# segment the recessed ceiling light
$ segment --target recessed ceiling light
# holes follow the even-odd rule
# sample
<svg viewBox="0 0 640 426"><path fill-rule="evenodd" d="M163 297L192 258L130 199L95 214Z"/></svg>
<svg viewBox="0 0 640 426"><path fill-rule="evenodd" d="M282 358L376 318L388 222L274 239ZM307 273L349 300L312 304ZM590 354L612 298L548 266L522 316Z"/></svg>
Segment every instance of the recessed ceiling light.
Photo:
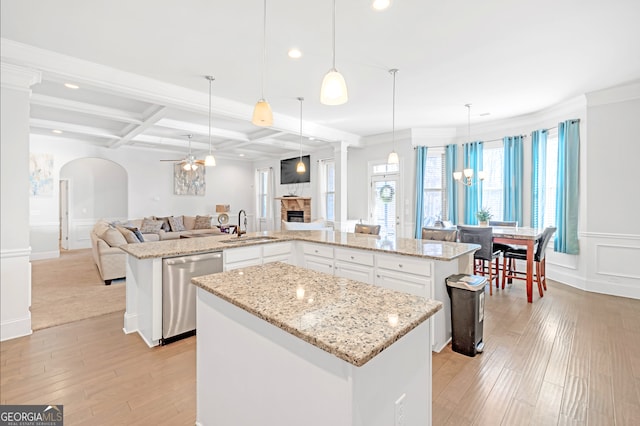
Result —
<svg viewBox="0 0 640 426"><path fill-rule="evenodd" d="M239 155L240 157L244 157L246 155L244 153L240 153Z"/></svg>
<svg viewBox="0 0 640 426"><path fill-rule="evenodd" d="M379 11L387 9L390 5L391 1L389 0L373 0L372 6L374 10L378 10Z"/></svg>
<svg viewBox="0 0 640 426"><path fill-rule="evenodd" d="M478 115L482 116L488 116L492 113L488 112L485 112Z"/></svg>
<svg viewBox="0 0 640 426"><path fill-rule="evenodd" d="M52 133L58 134L62 134L64 132L58 129L54 129L53 131L52 129Z"/></svg>
<svg viewBox="0 0 640 426"><path fill-rule="evenodd" d="M302 52L297 48L290 48L288 52L288 56L293 59L298 59L302 56Z"/></svg>
<svg viewBox="0 0 640 426"><path fill-rule="evenodd" d="M79 89L79 86L75 84L69 83L64 83L64 86L70 89L75 89L73 90Z"/></svg>
<svg viewBox="0 0 640 426"><path fill-rule="evenodd" d="M313 141L315 140L315 137L309 137L308 140Z"/></svg>

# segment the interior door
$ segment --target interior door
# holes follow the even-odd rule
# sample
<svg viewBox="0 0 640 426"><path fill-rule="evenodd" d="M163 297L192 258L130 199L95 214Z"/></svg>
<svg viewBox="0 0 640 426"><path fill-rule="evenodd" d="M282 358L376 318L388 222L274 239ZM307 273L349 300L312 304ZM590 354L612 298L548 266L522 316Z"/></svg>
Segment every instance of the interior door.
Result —
<svg viewBox="0 0 640 426"><path fill-rule="evenodd" d="M59 215L60 223L59 242L59 246L63 249L68 250L69 248L68 234L69 220L69 200L68 202L69 180L59 180Z"/></svg>
<svg viewBox="0 0 640 426"><path fill-rule="evenodd" d="M397 174L389 175L375 175L371 177L370 189L371 188L369 217L371 222L381 226L380 235L385 236L396 236L400 222L399 205L397 201L399 194L398 195L399 186L398 184L399 178Z"/></svg>

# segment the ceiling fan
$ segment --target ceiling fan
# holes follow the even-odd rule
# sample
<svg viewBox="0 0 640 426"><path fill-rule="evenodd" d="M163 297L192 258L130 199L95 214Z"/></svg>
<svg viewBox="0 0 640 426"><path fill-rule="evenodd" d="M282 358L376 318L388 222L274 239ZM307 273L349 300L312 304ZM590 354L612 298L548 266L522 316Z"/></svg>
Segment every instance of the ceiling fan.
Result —
<svg viewBox="0 0 640 426"><path fill-rule="evenodd" d="M193 135L189 134L184 136L188 137L189 147L188 155L184 159L176 160L159 160L162 161L169 161L182 164L182 168L186 171L195 171L199 166L204 166L205 162L204 160L199 160L192 154L191 149L191 140Z"/></svg>

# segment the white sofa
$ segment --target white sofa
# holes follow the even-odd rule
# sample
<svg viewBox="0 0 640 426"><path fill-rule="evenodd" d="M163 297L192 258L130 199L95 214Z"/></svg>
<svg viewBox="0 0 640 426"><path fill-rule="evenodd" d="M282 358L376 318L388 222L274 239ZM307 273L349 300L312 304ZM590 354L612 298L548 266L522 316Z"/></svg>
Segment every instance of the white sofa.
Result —
<svg viewBox="0 0 640 426"><path fill-rule="evenodd" d="M136 219L123 222L112 222L102 219L95 224L91 232L92 252L94 261L105 285L110 285L112 280L126 277L126 253L119 248L121 245L143 242L150 242L171 239L178 239L181 235L206 234L225 236L217 227L212 227L209 219L209 228L196 229L196 216L181 216L185 230L164 230L149 221L156 221L155 218ZM143 240L141 241L134 230L138 231ZM158 229L152 229L155 225ZM154 226L144 226L150 224Z"/></svg>

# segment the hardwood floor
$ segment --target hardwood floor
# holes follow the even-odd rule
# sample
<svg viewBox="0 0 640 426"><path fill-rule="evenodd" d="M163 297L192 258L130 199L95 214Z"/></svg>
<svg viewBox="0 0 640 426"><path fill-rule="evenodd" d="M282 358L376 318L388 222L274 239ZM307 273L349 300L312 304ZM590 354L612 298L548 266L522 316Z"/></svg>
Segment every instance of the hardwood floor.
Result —
<svg viewBox="0 0 640 426"><path fill-rule="evenodd" d="M588 293L550 282L545 297L527 305L523 285L517 284L486 297L485 352L473 358L454 353L448 348L433 357L433 425L566 425L640 425L640 301ZM29 336L0 343L0 404L64 404L65 425L161 424L174 425L193 425L195 421L195 337L152 349L148 348L137 335L125 335L122 331L123 313L119 312L38 331Z"/></svg>

